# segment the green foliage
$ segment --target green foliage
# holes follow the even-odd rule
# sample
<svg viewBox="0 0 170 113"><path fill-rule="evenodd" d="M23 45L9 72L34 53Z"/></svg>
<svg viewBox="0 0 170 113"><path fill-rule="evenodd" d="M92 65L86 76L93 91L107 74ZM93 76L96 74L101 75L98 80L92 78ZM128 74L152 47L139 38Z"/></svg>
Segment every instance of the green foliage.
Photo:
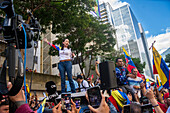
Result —
<svg viewBox="0 0 170 113"><path fill-rule="evenodd" d="M170 54L167 54L165 60L166 63L169 63L168 67L170 67Z"/></svg>
<svg viewBox="0 0 170 113"><path fill-rule="evenodd" d="M67 10L67 14L64 15L62 20L60 24L54 24L53 27L52 31L55 32L56 30L58 34L59 33L55 42L53 43L56 44L61 44L63 39L64 38L68 38L70 41L72 50L76 52L75 53L77 56L78 58L78 55L81 55L83 63L79 64L79 65L82 71L85 66L84 63L86 59L88 59L89 56L91 56L91 58L90 60L92 60L96 58L97 55L101 55L104 53L110 52L113 51L114 46L116 42L113 36L112 35L114 31L111 27L110 25L99 24L101 23L98 20L87 13L91 8L92 4L90 5L90 0L86 0L76 3L72 1L77 1L75 0L71 1L70 1L64 6L69 7L70 10ZM50 50L49 54L52 55L57 55L57 52L52 48L50 48ZM91 70L91 61L90 62L90 64L89 66ZM91 7L86 7L89 6ZM67 33L67 37L66 35Z"/></svg>
<svg viewBox="0 0 170 113"><path fill-rule="evenodd" d="M132 58L132 60L134 63L136 67L140 73L143 73L143 69L145 68L146 63L145 62L143 63L142 64L139 58Z"/></svg>
<svg viewBox="0 0 170 113"><path fill-rule="evenodd" d="M33 14L37 19L40 23L42 27L42 31L45 33L46 29L51 29L52 33L57 34L56 40L53 44L61 44L64 38L68 38L70 41L71 47L77 56L78 58L78 55L83 58L82 63L78 63L82 71L85 66L85 60L90 56L91 56L91 60L95 59L97 55L104 55L107 53L115 51L113 50L114 46L116 43L115 39L112 34L116 31L112 29L110 25L106 24L106 25L100 23L98 19L93 17L87 13L91 11L91 10L94 5L96 5L95 1L93 0L66 0L63 2L51 2L51 0L21 0L23 1L18 0L14 0L14 6L16 13L23 16L27 23L30 21L27 12L26 14L27 9L31 10ZM58 51L51 47L49 51L49 54L54 56L58 55ZM91 63L90 66L91 68Z"/></svg>

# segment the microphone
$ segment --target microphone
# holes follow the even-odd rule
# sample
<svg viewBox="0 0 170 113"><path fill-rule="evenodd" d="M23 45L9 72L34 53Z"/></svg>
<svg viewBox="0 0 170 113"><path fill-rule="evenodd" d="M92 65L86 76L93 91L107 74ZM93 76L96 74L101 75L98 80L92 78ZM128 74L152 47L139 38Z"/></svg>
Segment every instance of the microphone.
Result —
<svg viewBox="0 0 170 113"><path fill-rule="evenodd" d="M55 102L55 98L59 97L58 96L57 90L55 89L57 89L56 84L52 81L48 81L45 85L47 93L48 93L48 97L50 102Z"/></svg>

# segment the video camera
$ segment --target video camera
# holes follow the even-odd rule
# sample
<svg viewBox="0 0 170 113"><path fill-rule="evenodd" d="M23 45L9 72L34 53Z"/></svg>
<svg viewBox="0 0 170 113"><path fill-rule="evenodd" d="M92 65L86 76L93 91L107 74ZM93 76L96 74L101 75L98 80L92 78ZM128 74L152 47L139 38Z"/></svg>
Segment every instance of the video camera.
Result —
<svg viewBox="0 0 170 113"><path fill-rule="evenodd" d="M38 41L41 28L40 24L39 23L34 17L31 12L28 11L28 13L31 18L29 22L31 24L26 24L23 19L21 15L16 14L14 8L13 4L13 0L0 0L0 9L4 11L6 14L2 27L2 28L4 39L7 43L6 60L5 60L0 72L0 95L9 95L13 96L17 94L21 88L23 84L24 76L23 77L25 70L23 70L23 63L21 55L19 51L18 60L18 72L16 77L15 75L15 53L16 49L24 49L25 47L29 48L33 47L32 46L33 39L34 41ZM7 66L8 64L8 69L9 81L12 82L13 86L10 91L8 91L6 81L6 74Z"/></svg>
<svg viewBox="0 0 170 113"><path fill-rule="evenodd" d="M0 1L0 9L2 9L6 14L6 16L3 25L3 32L5 41L9 43L16 43L16 48L19 49L24 49L25 47L25 35L27 39L27 48L31 48L32 46L32 41L35 40L35 41L39 39L39 35L41 28L41 27L38 21L33 17L32 13L28 11L29 16L31 17L30 24L25 24L23 19L22 16L15 13L13 4L13 0L2 0L4 1Z"/></svg>

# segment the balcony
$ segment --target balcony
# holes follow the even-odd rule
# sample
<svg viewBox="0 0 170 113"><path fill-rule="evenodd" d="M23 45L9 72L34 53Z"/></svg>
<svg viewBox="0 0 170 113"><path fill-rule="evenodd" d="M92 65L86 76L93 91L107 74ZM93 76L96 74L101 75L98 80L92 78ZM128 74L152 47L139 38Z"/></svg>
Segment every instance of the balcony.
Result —
<svg viewBox="0 0 170 113"><path fill-rule="evenodd" d="M100 10L101 13L107 10L104 8Z"/></svg>
<svg viewBox="0 0 170 113"><path fill-rule="evenodd" d="M107 15L107 12L103 12L102 14L101 12L101 16Z"/></svg>
<svg viewBox="0 0 170 113"><path fill-rule="evenodd" d="M108 18L108 16L107 15L103 15L101 18L101 19Z"/></svg>
<svg viewBox="0 0 170 113"><path fill-rule="evenodd" d="M101 19L101 22L105 22L108 21L108 18L104 19Z"/></svg>

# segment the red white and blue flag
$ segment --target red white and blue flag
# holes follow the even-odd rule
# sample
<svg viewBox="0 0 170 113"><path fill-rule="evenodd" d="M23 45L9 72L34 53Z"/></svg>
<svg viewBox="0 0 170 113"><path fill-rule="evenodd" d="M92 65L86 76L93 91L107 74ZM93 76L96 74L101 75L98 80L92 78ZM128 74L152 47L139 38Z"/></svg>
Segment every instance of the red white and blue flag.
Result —
<svg viewBox="0 0 170 113"><path fill-rule="evenodd" d="M136 68L136 67L129 55L126 50L122 47L122 48L125 56L126 64L128 64L127 69L131 74L131 70L134 68ZM142 75L138 72L137 76L142 78Z"/></svg>

